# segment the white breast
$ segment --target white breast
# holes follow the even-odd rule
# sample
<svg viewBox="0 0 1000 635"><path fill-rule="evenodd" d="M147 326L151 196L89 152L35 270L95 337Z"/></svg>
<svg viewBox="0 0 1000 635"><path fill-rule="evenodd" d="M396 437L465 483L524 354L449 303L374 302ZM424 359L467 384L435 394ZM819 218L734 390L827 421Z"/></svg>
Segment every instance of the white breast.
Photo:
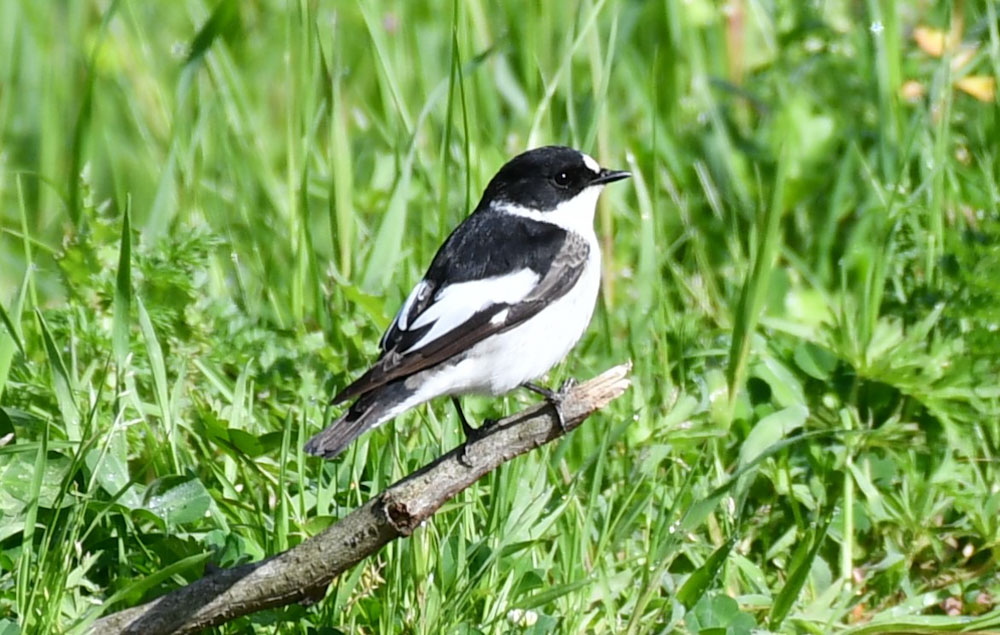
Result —
<svg viewBox="0 0 1000 635"><path fill-rule="evenodd" d="M484 358L491 357L499 362L483 370L485 385L472 388L472 392L483 392L495 395L503 394L529 381L539 378L564 359L586 331L592 317L598 294L601 270L599 249L592 249L587 265L576 285L564 296L521 325L482 343Z"/></svg>
<svg viewBox="0 0 1000 635"><path fill-rule="evenodd" d="M598 295L601 273L601 257L595 236L585 268L575 286L560 298L523 323L503 333L490 337L476 345L458 363L446 363L414 376L414 386L418 388L416 398L423 401L445 394L457 395L470 393L496 395L504 394L525 383L539 378L564 359L586 330L590 322Z"/></svg>

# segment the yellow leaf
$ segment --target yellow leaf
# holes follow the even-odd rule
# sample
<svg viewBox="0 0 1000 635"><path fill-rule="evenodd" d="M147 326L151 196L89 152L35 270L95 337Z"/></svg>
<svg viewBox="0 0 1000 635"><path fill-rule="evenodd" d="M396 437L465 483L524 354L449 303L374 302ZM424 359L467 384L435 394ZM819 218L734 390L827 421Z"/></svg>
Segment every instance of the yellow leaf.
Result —
<svg viewBox="0 0 1000 635"><path fill-rule="evenodd" d="M996 92L996 79L991 76L967 76L956 81L954 86L982 102L993 102Z"/></svg>
<svg viewBox="0 0 1000 635"><path fill-rule="evenodd" d="M950 44L948 41L948 36L944 31L930 27L922 26L917 26L913 32L913 37L919 47L926 53L934 57L941 57L946 49Z"/></svg>

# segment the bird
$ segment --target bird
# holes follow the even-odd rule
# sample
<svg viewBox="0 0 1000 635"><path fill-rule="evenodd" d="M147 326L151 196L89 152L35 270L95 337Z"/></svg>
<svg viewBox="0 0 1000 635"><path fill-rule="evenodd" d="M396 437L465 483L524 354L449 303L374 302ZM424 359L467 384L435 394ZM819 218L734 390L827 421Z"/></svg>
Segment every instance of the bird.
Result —
<svg viewBox="0 0 1000 635"><path fill-rule="evenodd" d="M522 386L542 395L555 406L562 425L559 401L563 394L533 383L564 359L586 331L596 306L601 276L601 250L593 225L598 196L607 184L632 176L628 171L602 168L592 156L565 146L543 146L523 152L506 162L489 182L476 208L454 229L435 254L423 278L412 289L379 342L380 355L367 371L333 397L332 404L355 400L342 415L306 443L305 451L327 459L335 457L363 433L437 397L451 396L468 442L479 437L487 422L474 429L467 421L457 397L472 394L500 396Z"/></svg>

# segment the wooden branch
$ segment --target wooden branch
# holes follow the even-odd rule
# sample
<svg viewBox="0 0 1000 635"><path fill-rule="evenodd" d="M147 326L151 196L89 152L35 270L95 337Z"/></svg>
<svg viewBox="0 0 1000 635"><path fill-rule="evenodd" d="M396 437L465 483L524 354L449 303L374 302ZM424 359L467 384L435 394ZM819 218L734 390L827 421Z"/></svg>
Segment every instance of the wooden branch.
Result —
<svg viewBox="0 0 1000 635"><path fill-rule="evenodd" d="M608 370L594 378L567 391L561 406L565 429L560 426L555 410L544 402L493 424L481 437L446 454L388 488L321 533L291 549L259 562L219 571L150 602L106 616L92 625L93 634L142 634L193 633L266 608L321 599L332 579L398 537L409 535L449 499L503 463L559 437L622 394L629 387L630 362Z"/></svg>

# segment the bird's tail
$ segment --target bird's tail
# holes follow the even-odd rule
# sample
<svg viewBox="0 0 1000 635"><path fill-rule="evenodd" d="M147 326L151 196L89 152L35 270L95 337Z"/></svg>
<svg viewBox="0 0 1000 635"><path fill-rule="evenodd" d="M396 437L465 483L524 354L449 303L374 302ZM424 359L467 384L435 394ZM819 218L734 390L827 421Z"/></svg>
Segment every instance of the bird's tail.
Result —
<svg viewBox="0 0 1000 635"><path fill-rule="evenodd" d="M411 402L414 392L404 386L405 380L401 379L383 385L372 391L363 395L339 418L307 442L304 448L308 453L328 459L332 459L340 453L352 442L363 433L396 416L416 404Z"/></svg>

